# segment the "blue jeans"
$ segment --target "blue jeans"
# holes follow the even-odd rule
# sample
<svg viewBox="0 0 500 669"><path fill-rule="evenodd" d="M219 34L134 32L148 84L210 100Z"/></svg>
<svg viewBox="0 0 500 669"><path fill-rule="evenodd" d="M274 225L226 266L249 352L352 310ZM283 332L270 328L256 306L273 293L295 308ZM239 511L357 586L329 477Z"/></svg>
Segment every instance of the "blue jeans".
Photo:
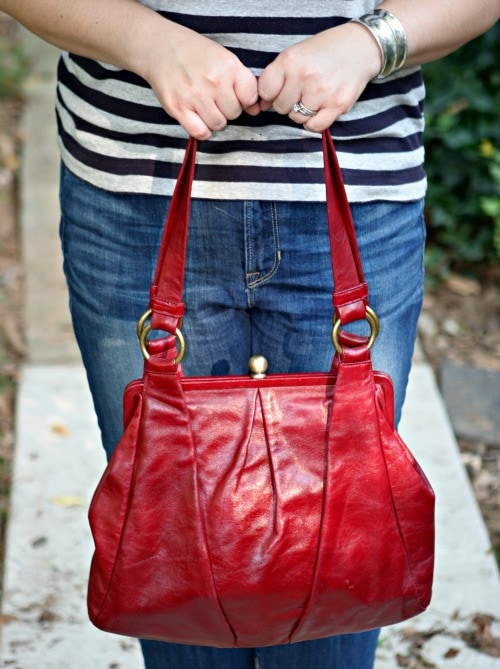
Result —
<svg viewBox="0 0 500 669"><path fill-rule="evenodd" d="M332 281L325 207L320 203L195 201L192 205L184 297L186 308L183 329L188 349L182 365L185 373L207 375L247 374L249 357L259 352L269 360L269 372L326 371L334 355L331 343L332 313L331 299ZM109 193L85 183L63 168L61 178L61 235L74 327L85 365L106 452L110 455L122 433L122 394L127 382L142 375L142 359L135 333L136 322L148 306L148 296L169 198L160 196ZM381 331L372 351L375 368L390 373L395 387L397 420L402 409L423 293L423 249L425 234L421 202L401 203L378 202L351 206L372 307L380 317ZM378 630L285 646L253 649L218 649L145 641L142 645L147 669L253 669L257 658L260 669L307 669L311 666L332 669L372 669ZM366 323L355 323L353 329L366 332Z"/></svg>

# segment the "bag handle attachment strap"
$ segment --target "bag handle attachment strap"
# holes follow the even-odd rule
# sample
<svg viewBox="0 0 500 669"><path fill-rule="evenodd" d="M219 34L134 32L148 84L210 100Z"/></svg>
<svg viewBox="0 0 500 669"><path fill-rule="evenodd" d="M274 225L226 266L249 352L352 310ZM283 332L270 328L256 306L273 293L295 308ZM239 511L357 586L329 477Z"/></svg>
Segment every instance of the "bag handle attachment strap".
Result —
<svg viewBox="0 0 500 669"><path fill-rule="evenodd" d="M141 351L145 360L149 360L150 356L147 343L147 336L152 329L151 323L147 323L153 312L150 307L140 318L137 324L137 336L139 340ZM178 366L184 357L186 349L185 339L180 328L176 328L175 335L179 345L179 352L174 361Z"/></svg>
<svg viewBox="0 0 500 669"><path fill-rule="evenodd" d="M370 336L362 339L368 348L372 346L378 333L379 325L377 316L368 305L368 288L364 278L354 225L331 135L327 129L322 136L325 177L327 214L334 289L332 297L334 312L332 343L338 354L342 356L343 348L339 340L340 328L353 321L366 319L370 326ZM142 352L146 360L150 358L147 336L152 329L162 330L175 336L180 347L175 362L178 366L184 355L185 343L180 329L184 310L182 299L192 184L194 178L197 140L189 138L183 163L180 170L167 217L159 253L155 276L150 291L150 306L139 320L137 330ZM353 347L350 338L345 338L346 346Z"/></svg>
<svg viewBox="0 0 500 669"><path fill-rule="evenodd" d="M378 335L380 327L379 324L379 320L372 308L367 305L365 317L370 327L370 334L366 345L368 349L371 349ZM340 319L335 312L333 317L332 340L332 344L339 355L343 355L343 349L339 341L340 328L342 324Z"/></svg>

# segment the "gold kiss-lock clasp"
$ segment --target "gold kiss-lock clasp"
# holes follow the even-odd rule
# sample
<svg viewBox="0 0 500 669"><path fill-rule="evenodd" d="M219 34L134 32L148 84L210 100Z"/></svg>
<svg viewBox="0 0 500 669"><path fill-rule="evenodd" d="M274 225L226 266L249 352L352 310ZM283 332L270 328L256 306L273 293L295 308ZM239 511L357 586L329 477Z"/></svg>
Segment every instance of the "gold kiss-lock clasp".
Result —
<svg viewBox="0 0 500 669"><path fill-rule="evenodd" d="M253 355L249 360L249 366L250 374L251 378L256 379L262 379L266 377L266 373L268 368L268 361L264 356L260 355Z"/></svg>

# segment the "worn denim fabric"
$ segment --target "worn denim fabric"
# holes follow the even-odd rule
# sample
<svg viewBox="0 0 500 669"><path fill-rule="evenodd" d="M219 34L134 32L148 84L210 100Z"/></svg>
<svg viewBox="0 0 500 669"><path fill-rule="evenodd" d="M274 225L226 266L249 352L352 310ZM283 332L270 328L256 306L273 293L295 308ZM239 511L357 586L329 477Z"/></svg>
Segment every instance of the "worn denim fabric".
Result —
<svg viewBox="0 0 500 669"><path fill-rule="evenodd" d="M167 644L151 641L143 641L142 646L147 669L331 669L372 669L379 633L378 629L363 633L347 635L341 635L318 640L280 646L252 649L225 649Z"/></svg>
<svg viewBox="0 0 500 669"><path fill-rule="evenodd" d="M250 356L259 353L269 359L269 372L327 371L332 361L332 280L325 206L321 203L194 200L192 204L184 299L187 307L182 329L188 346L182 369L188 375L246 374ZM135 333L136 321L146 309L169 198L158 196L110 193L85 183L63 167L61 177L61 236L74 328L85 365L106 452L110 456L122 432L122 395L127 382L142 375L142 358ZM372 307L380 318L380 333L372 350L374 367L392 375L396 396L396 415L399 420L409 373L423 291L423 251L425 235L422 201L407 203L376 202L351 206ZM146 669L236 669L254 667L257 657L260 669L307 669L314 667L333 669L372 669L378 631L277 647L257 649L213 649L143 641ZM353 324L355 331L367 332L366 322Z"/></svg>

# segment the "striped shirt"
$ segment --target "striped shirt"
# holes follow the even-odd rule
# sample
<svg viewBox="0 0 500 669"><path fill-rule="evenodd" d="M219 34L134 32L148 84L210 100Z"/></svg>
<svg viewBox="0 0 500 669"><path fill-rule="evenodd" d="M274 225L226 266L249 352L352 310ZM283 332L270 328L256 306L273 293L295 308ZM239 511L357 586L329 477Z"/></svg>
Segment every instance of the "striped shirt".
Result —
<svg viewBox="0 0 500 669"><path fill-rule="evenodd" d="M57 106L60 148L64 162L74 174L98 187L117 192L171 194L186 145L186 134L182 127L162 109L149 85L137 75L102 62L64 53L59 64ZM398 71L388 79L371 82L351 110L339 118L331 127L350 202L364 202L378 200L407 201L423 197L426 185L422 146L424 88L419 68ZM271 110L254 117L243 114L211 139L200 143L193 197L236 200L247 199L298 201L321 201L325 199L320 136L305 130L287 117ZM184 25L226 46L257 76L285 47L374 9L377 0L282 0L275 2L258 0L141 0L144 4L177 23Z"/></svg>

